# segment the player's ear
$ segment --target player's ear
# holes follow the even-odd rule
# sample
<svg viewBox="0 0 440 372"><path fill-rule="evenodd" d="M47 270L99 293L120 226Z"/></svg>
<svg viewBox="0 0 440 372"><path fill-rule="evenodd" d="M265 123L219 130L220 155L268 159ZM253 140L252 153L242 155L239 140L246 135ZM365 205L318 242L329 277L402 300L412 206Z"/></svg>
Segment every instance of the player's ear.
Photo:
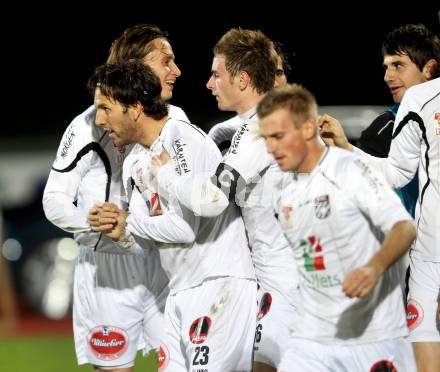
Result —
<svg viewBox="0 0 440 372"><path fill-rule="evenodd" d="M302 124L301 128L304 140L309 140L316 137L317 133L317 123L316 119L312 118L309 118Z"/></svg>
<svg viewBox="0 0 440 372"><path fill-rule="evenodd" d="M135 121L137 121L143 112L143 105L138 101L137 103L132 106L130 106L130 107L132 114L132 119Z"/></svg>
<svg viewBox="0 0 440 372"><path fill-rule="evenodd" d="M423 75L424 75L427 80L430 80L436 75L435 72L437 70L438 66L438 61L437 61L434 59L429 59L431 60L427 61L422 70Z"/></svg>
<svg viewBox="0 0 440 372"><path fill-rule="evenodd" d="M244 70L243 70L239 72L239 88L241 91L245 90L250 83L250 77L248 73Z"/></svg>

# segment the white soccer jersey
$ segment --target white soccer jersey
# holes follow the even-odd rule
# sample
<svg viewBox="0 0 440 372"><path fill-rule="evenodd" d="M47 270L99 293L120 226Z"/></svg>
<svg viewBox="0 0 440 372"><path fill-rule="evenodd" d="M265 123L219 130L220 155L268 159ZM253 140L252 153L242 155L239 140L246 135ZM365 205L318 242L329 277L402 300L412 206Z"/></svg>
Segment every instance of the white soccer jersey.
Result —
<svg viewBox="0 0 440 372"><path fill-rule="evenodd" d="M158 347L167 289L168 279L160 265L158 254L151 241L144 241L141 245L135 244L129 249L124 250L114 244L111 239L91 231L86 218L90 209L96 202L113 202L122 208L126 207L126 199L122 182L122 164L131 147L126 146L115 147L107 132L95 125L95 108L92 106L75 118L65 131L44 192L43 205L47 218L57 226L73 234L80 247L80 251L75 268L74 288L73 325L78 364L88 363L99 366L111 367L133 363L138 348L145 344L147 349ZM186 118L184 111L170 105L170 115ZM118 341L118 348L111 344L116 337Z"/></svg>
<svg viewBox="0 0 440 372"><path fill-rule="evenodd" d="M240 128L243 123L243 119L239 118L241 117L237 115L223 122L219 123L215 125L209 130L208 135L212 138L214 142L219 148L222 154L226 153L231 143L232 138L237 130Z"/></svg>
<svg viewBox="0 0 440 372"><path fill-rule="evenodd" d="M251 260L243 223L239 211L232 203L223 214L216 218L199 218L184 207L180 208L175 200L165 200L161 192L160 203L166 212L160 216L151 216L135 213L127 217L128 228L133 234L164 243L158 244L162 264L170 279L170 294L199 285L205 280L209 278L230 276L240 278L252 279L255 275ZM186 122L170 119L165 125L156 141L152 145L150 149L136 148L124 164L124 175L125 185L131 183L127 180L131 177L144 198L141 202L134 192L131 203L147 202L153 205L151 198L156 190L150 179L150 160L152 155L161 153L165 149L172 159L173 171L180 178L186 174L213 173L221 159L221 155L213 141L200 129Z"/></svg>
<svg viewBox="0 0 440 372"><path fill-rule="evenodd" d="M43 199L43 205L46 216L50 221L63 230L73 233L76 241L81 244L104 251L110 251L114 253L125 253L115 246L111 239L91 231L87 219L88 212L95 203L108 201L116 204L122 208L126 208L124 189L122 183L122 163L132 147L128 146L115 147L112 140L103 129L95 125L95 107L91 106L81 114L77 116L67 128L62 139L45 188ZM179 107L169 106L170 116L187 120L186 114Z"/></svg>
<svg viewBox="0 0 440 372"><path fill-rule="evenodd" d="M255 184L255 177L259 178L259 174L270 167L274 162L273 156L267 153L265 141L259 134L259 125L254 108L253 113L249 112L249 118L245 120L232 139L230 148L215 172L215 178L210 174L188 174L181 178L177 178L170 165L162 167L157 178L161 187L168 190L178 198L179 202L189 209L194 211L198 215L207 217L218 216L229 205L228 200L234 200L238 205L242 205L246 196L246 185Z"/></svg>
<svg viewBox="0 0 440 372"><path fill-rule="evenodd" d="M234 136L230 149L221 162L236 170L240 169L240 175L245 175L247 180L242 193L239 185L237 186L238 192L236 200L241 207L243 218L252 252L252 257L255 267L256 275L264 290L273 291L278 291L292 302L297 282L294 258L292 252L282 232L273 208L273 196L277 187L280 183L283 175L274 158L268 153L263 140L259 135L255 107L239 118L244 122ZM246 154L251 154L255 164L246 163Z"/></svg>
<svg viewBox="0 0 440 372"><path fill-rule="evenodd" d="M361 158L338 148L327 148L319 163L310 174L286 175L291 178L281 193L277 208L282 228L295 254L300 284L296 313L293 319L292 336L310 339L325 343L339 343L343 344L373 342L403 336L407 333L401 286L400 268L397 263L385 272L370 295L363 298L349 298L342 293L341 286L346 275L354 269L367 263L378 250L385 235L397 221L412 220L396 195L386 183L381 174L371 169Z"/></svg>
<svg viewBox="0 0 440 372"><path fill-rule="evenodd" d="M389 155L385 161L381 161L381 166L388 181L395 187L402 187L410 181L418 169L419 179L419 195L416 208L415 219L417 226L417 238L411 254L423 260L435 262L440 262L440 212L439 208L440 202L440 77L428 82L414 86L408 89L402 101L397 114Z"/></svg>

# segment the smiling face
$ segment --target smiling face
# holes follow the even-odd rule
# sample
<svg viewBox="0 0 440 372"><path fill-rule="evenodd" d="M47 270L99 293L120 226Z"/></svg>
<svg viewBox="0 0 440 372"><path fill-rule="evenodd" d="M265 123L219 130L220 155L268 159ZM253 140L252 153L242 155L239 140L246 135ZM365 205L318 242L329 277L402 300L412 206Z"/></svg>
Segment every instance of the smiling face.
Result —
<svg viewBox="0 0 440 372"><path fill-rule="evenodd" d="M181 72L175 62L175 57L173 51L169 42L164 39L156 39L152 41L154 46L154 50L146 55L143 60L144 63L148 65L159 78L161 82L162 90L161 96L163 100L168 100L172 98L172 90L177 77L181 76Z"/></svg>
<svg viewBox="0 0 440 372"><path fill-rule="evenodd" d="M138 139L139 127L138 123L132 118L134 108L128 107L128 108L102 94L99 88L96 88L94 98L94 102L96 109L96 116L95 121L97 125L107 131L117 147L137 142Z"/></svg>
<svg viewBox="0 0 440 372"><path fill-rule="evenodd" d="M422 83L428 80L428 78L423 71L421 71L415 63L411 61L408 55L404 54L396 54L392 55L385 55L383 62L383 65L385 70L384 79L389 87L395 103L400 103L407 89L414 85Z"/></svg>

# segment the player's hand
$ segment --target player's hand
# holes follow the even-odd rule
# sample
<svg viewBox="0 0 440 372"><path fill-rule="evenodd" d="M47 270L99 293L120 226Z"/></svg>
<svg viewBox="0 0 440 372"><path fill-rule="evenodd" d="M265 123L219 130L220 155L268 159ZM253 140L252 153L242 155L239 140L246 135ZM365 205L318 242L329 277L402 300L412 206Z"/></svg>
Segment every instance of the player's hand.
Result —
<svg viewBox="0 0 440 372"><path fill-rule="evenodd" d="M153 177L156 177L161 167L170 161L170 157L167 151L163 150L161 154L153 156L151 160L151 170L150 170Z"/></svg>
<svg viewBox="0 0 440 372"><path fill-rule="evenodd" d="M119 210L119 211L118 215L116 219L116 223L114 224L112 229L105 232L104 233L107 237L115 241L120 241L124 239L126 235L126 228L127 224L126 220L128 216L127 212L123 210Z"/></svg>
<svg viewBox="0 0 440 372"><path fill-rule="evenodd" d="M88 222L91 227L92 231L106 233L110 231L115 227L119 213L119 209L115 204L111 203L104 203L100 204L95 204L91 209L88 214Z"/></svg>
<svg viewBox="0 0 440 372"><path fill-rule="evenodd" d="M352 145L349 143L342 126L340 122L336 119L327 114L325 114L320 116L318 120L318 124L320 131L320 135L324 142L329 146L335 145L339 147L347 150L352 151Z"/></svg>
<svg viewBox="0 0 440 372"><path fill-rule="evenodd" d="M345 295L351 298L354 297L364 297L370 294L374 288L381 274L374 266L366 265L355 269L347 274L342 284L342 290Z"/></svg>

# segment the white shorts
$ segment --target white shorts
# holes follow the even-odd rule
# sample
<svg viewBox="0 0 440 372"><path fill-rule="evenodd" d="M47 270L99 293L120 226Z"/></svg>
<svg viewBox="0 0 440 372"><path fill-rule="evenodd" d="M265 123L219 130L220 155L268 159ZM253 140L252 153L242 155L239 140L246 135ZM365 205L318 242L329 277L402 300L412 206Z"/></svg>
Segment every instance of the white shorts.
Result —
<svg viewBox="0 0 440 372"><path fill-rule="evenodd" d="M159 355L159 371L179 372L188 371L193 372L206 371L213 372L252 371L252 354L257 312L256 297L257 286L254 280L226 277L205 280L200 286L181 291L168 297L165 310L164 321L165 325L164 336Z"/></svg>
<svg viewBox="0 0 440 372"><path fill-rule="evenodd" d="M411 256L410 261L410 266L409 287L407 309L407 323L410 331L409 340L412 342L440 342L440 321L437 314L438 300L440 293L440 263L424 261Z"/></svg>
<svg viewBox="0 0 440 372"><path fill-rule="evenodd" d="M284 353L287 341L290 337L290 329L295 312L295 307L293 304L293 297L289 302L287 298L277 291L273 290L269 291L260 287L258 294L258 306L257 325L255 337L254 352L254 361L264 363L275 368L279 366L283 352Z"/></svg>
<svg viewBox="0 0 440 372"><path fill-rule="evenodd" d="M380 372L384 371L417 372L412 347L408 340L403 338L399 338L372 343L345 346L324 344L309 340L292 337L288 343L288 347L283 356L278 372L291 372L292 370L304 372L332 372L336 371L341 372Z"/></svg>
<svg viewBox="0 0 440 372"><path fill-rule="evenodd" d="M111 367L133 365L138 350L142 349L146 352L159 347L161 334L163 330L163 312L168 290L168 279L160 264L158 252L151 249L145 251L145 255L122 254L94 252L89 247L80 247L80 253L75 269L74 282L73 327L78 365L89 363L96 366L105 367Z"/></svg>

